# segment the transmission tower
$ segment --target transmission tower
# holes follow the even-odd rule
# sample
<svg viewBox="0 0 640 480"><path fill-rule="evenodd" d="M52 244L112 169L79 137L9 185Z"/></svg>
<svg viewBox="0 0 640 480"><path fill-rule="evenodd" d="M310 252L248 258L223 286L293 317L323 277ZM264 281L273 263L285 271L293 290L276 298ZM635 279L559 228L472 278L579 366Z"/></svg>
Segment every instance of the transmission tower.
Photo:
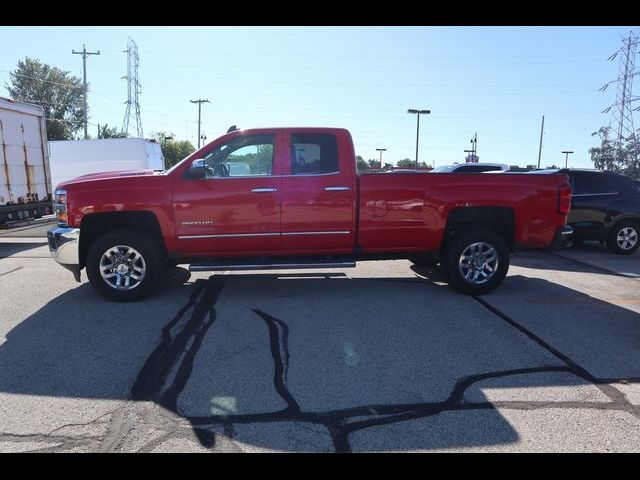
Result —
<svg viewBox="0 0 640 480"><path fill-rule="evenodd" d="M640 71L635 66L636 54L640 43L640 39L636 33L632 31L622 38L622 47L607 59L612 62L619 55L619 64L618 77L602 86L599 90L604 91L611 84L617 84L616 102L605 109L603 113L612 112L610 126L616 134L615 141L615 159L619 159L625 139L631 136L635 133L633 118L633 110L640 110L640 106L632 110L632 103L637 101L640 97L633 95L633 79ZM637 159L638 151L633 153Z"/></svg>
<svg viewBox="0 0 640 480"><path fill-rule="evenodd" d="M136 132L138 138L143 138L143 132L140 111L139 95L141 94L141 86L138 75L139 63L138 49L136 43L128 36L127 50L123 52L127 54L127 75L122 79L127 79L127 93L126 110L122 128L122 133L129 133L129 125L131 116L135 114ZM132 105L134 110L135 113L132 113Z"/></svg>

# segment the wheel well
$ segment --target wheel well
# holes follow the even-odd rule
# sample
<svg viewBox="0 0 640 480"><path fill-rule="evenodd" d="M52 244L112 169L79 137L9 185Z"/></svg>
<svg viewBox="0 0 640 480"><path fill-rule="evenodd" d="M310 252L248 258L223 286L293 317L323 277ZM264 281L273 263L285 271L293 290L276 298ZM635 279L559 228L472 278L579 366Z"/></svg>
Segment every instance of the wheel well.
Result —
<svg viewBox="0 0 640 480"><path fill-rule="evenodd" d="M492 231L498 235L504 240L510 251L512 251L515 243L515 219L512 209L505 207L460 207L454 209L449 213L445 230L444 244L449 238L463 230L466 231L472 229L486 229Z"/></svg>
<svg viewBox="0 0 640 480"><path fill-rule="evenodd" d="M118 229L125 228L129 228L136 229L151 235L159 241L164 255L166 255L166 249L157 217L152 212L138 211L132 212L113 212L90 214L84 217L81 224L80 235L79 252L80 270L85 266L86 257L88 252L95 240L108 232Z"/></svg>

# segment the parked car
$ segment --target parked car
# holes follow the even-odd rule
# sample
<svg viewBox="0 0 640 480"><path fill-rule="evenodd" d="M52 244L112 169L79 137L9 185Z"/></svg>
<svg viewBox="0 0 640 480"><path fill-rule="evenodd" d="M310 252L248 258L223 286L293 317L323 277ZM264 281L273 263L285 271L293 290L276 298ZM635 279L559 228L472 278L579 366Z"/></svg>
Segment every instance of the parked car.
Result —
<svg viewBox="0 0 640 480"><path fill-rule="evenodd" d="M570 180L572 188L572 197L571 208L568 219L568 223L573 229L572 240L577 243L586 240L598 240L606 244L610 251L619 254L633 254L640 246L640 190L636 181L622 175L607 171L574 169L551 169L538 171L535 173L566 173Z"/></svg>
<svg viewBox="0 0 640 480"><path fill-rule="evenodd" d="M59 226L48 231L49 248L55 260L73 272L77 281L84 266L92 286L102 295L116 301L138 300L152 291L165 265L188 262L192 271L304 268L339 268L355 266L357 260L408 259L419 265L437 258L449 283L460 291L475 295L490 292L502 282L509 267L509 254L518 244L541 249L557 245L572 232L566 223L570 202L570 188L566 175L477 175L357 174L353 142L349 131L337 128L270 128L250 130L235 130L206 145L166 172L112 172L77 178L58 185L54 194ZM249 164L251 174L225 166L231 161Z"/></svg>
<svg viewBox="0 0 640 480"><path fill-rule="evenodd" d="M431 170L431 173L480 173L492 171L508 171L510 167L506 164L490 163L462 163L458 164L441 166Z"/></svg>

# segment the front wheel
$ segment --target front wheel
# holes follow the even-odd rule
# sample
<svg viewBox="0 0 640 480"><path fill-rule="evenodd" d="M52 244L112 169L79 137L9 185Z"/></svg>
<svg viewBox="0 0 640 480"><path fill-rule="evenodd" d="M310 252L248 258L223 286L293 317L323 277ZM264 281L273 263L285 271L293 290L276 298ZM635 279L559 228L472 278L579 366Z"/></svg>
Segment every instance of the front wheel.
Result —
<svg viewBox="0 0 640 480"><path fill-rule="evenodd" d="M441 264L446 273L449 284L463 293L474 295L481 295L492 291L502 282L506 275L509 267L509 251L504 241L495 233L488 231L464 232L451 240L445 250Z"/></svg>
<svg viewBox="0 0 640 480"><path fill-rule="evenodd" d="M626 255L633 254L640 246L640 228L637 222L629 220L624 220L615 225L610 233L606 243L609 250L614 253Z"/></svg>
<svg viewBox="0 0 640 480"><path fill-rule="evenodd" d="M92 286L99 294L113 301L125 302L139 300L149 295L159 279L163 264L159 249L157 245L150 236L135 230L123 229L113 231L96 240L88 251L86 265L87 275Z"/></svg>

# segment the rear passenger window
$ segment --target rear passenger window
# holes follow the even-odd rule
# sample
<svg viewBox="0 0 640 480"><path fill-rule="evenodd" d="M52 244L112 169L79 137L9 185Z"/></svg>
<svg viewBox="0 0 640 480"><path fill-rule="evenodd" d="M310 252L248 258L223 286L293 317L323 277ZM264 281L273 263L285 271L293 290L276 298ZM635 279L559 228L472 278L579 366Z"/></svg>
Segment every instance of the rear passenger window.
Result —
<svg viewBox="0 0 640 480"><path fill-rule="evenodd" d="M324 174L335 173L339 172L337 145L336 137L331 134L292 134L291 159L291 172L293 175Z"/></svg>
<svg viewBox="0 0 640 480"><path fill-rule="evenodd" d="M578 174L573 175L573 184L572 186L574 195L602 194L607 193L617 193L617 189L611 180L607 175L597 173L593 174Z"/></svg>

